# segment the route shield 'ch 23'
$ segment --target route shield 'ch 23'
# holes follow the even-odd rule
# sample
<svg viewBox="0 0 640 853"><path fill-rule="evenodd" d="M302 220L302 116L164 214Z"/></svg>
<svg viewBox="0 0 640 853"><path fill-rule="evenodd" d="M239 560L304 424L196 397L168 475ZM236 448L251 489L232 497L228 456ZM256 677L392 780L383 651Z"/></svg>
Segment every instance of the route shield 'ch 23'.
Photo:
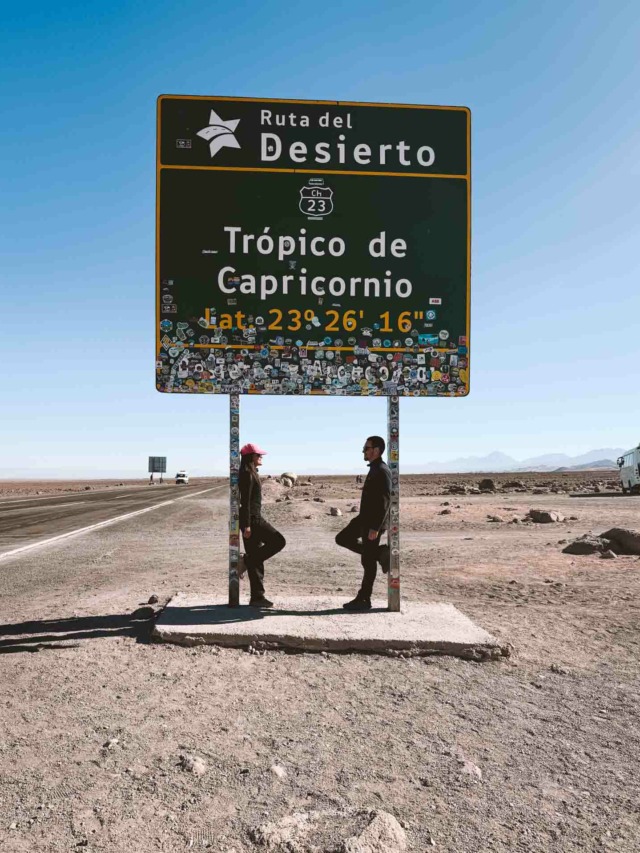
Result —
<svg viewBox="0 0 640 853"><path fill-rule="evenodd" d="M333 205L332 201L333 191L328 187L324 186L324 179L320 178L311 178L306 186L300 190L300 203L299 207L302 213L306 214L309 219L321 219L330 214L333 210Z"/></svg>
<svg viewBox="0 0 640 853"><path fill-rule="evenodd" d="M161 95L158 101L156 378L162 392L362 395L465 396L469 388L470 210L470 114L467 108Z"/></svg>

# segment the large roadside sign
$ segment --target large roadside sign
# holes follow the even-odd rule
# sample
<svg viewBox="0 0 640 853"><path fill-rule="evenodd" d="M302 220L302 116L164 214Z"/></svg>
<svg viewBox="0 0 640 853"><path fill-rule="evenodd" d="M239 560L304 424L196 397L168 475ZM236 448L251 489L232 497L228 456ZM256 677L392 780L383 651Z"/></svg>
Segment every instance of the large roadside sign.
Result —
<svg viewBox="0 0 640 853"><path fill-rule="evenodd" d="M166 473L166 465L167 457L161 457L149 456L149 463L148 472L153 473Z"/></svg>
<svg viewBox="0 0 640 853"><path fill-rule="evenodd" d="M469 391L470 226L470 113L468 108L163 95L158 99L157 174L157 267L156 372L158 391L184 393L463 396Z"/></svg>

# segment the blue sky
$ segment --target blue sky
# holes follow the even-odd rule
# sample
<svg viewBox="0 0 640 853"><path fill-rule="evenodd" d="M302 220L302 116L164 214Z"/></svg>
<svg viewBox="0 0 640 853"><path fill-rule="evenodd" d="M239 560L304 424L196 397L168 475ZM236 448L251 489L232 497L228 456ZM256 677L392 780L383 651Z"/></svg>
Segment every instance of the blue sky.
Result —
<svg viewBox="0 0 640 853"><path fill-rule="evenodd" d="M464 399L403 399L401 410L401 468L499 450L520 458L548 452L578 454L595 447L630 447L640 442L638 253L640 208L640 65L638 8L634 2L324 2L240 2L224 5L187 1L180 3L32 4L7 10L1 34L4 118L1 138L2 364L0 407L0 476L47 474L145 476L147 455L167 455L170 468L221 474L227 469L228 398L157 394L154 385L155 98L161 93L350 100L462 105L472 108L473 205L471 395ZM242 398L242 441L257 441L270 451L263 470L359 470L363 437L387 429L384 399Z"/></svg>

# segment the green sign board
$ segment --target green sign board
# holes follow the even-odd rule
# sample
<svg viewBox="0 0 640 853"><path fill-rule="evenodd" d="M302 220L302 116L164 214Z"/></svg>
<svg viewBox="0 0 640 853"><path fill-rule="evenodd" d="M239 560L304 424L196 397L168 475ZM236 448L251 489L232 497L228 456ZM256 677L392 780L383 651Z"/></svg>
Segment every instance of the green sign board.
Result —
<svg viewBox="0 0 640 853"><path fill-rule="evenodd" d="M151 473L166 473L166 457L159 457L149 456L149 464L148 471Z"/></svg>
<svg viewBox="0 0 640 853"><path fill-rule="evenodd" d="M470 112L467 108L161 95L158 101L156 375L160 392L367 395L465 396L469 388L470 198Z"/></svg>

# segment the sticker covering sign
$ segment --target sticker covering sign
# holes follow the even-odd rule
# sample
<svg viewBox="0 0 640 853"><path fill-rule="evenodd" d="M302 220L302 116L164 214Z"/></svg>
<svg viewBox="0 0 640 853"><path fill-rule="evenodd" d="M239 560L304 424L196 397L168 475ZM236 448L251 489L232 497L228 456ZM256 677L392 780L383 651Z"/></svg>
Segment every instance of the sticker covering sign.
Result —
<svg viewBox="0 0 640 853"><path fill-rule="evenodd" d="M467 108L178 96L158 98L156 375L158 391L180 393L465 396L469 389L470 196L470 114Z"/></svg>

